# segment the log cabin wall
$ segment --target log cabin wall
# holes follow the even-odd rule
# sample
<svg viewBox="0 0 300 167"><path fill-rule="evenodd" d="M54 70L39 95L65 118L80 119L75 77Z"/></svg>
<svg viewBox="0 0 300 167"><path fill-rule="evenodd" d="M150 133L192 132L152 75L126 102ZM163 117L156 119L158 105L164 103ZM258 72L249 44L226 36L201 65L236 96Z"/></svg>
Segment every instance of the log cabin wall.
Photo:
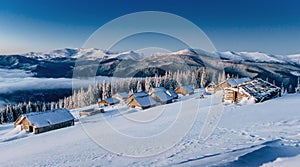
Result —
<svg viewBox="0 0 300 167"><path fill-rule="evenodd" d="M53 130L62 128L70 126L73 126L74 124L74 120L70 120L70 121L63 122L58 124L48 126L39 128L34 128L34 133L36 134L45 132Z"/></svg>
<svg viewBox="0 0 300 167"><path fill-rule="evenodd" d="M241 102L244 98L248 98L246 99L250 98L250 95L247 94L240 91L239 92L238 90L237 95L236 103L241 103Z"/></svg>
<svg viewBox="0 0 300 167"><path fill-rule="evenodd" d="M33 126L28 120L27 118L24 118L21 123L21 127L22 131L23 129L27 131L29 131L29 127L32 126Z"/></svg>
<svg viewBox="0 0 300 167"><path fill-rule="evenodd" d="M235 103L236 101L236 91L232 89L228 88L229 89L225 89L224 92L223 101L222 99L223 103L225 101L231 101L231 103Z"/></svg>
<svg viewBox="0 0 300 167"><path fill-rule="evenodd" d="M129 103L130 107L141 107L142 109L142 106L134 99Z"/></svg>
<svg viewBox="0 0 300 167"><path fill-rule="evenodd" d="M175 93L185 95L189 94L187 93L189 92L182 87L180 87L176 89L175 88Z"/></svg>

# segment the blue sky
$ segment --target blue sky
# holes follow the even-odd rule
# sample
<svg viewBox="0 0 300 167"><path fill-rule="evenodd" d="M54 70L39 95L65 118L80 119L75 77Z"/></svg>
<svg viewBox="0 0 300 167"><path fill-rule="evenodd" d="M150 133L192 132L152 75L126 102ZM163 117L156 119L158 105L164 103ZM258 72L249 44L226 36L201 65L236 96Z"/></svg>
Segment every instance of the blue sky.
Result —
<svg viewBox="0 0 300 167"><path fill-rule="evenodd" d="M235 51L258 51L276 54L289 54L300 53L300 2L296 0L285 1L271 0L253 0L249 1L237 0L226 1L224 0L214 0L200 1L186 0L182 1L172 0L99 0L71 1L53 0L49 1L29 0L6 0L0 1L0 54L9 54L26 52L31 51L42 51L60 48L71 47L81 47L86 39L96 30L101 26L115 18L134 12L145 11L160 11L173 13L189 20L201 28L211 40L218 51L234 50Z"/></svg>

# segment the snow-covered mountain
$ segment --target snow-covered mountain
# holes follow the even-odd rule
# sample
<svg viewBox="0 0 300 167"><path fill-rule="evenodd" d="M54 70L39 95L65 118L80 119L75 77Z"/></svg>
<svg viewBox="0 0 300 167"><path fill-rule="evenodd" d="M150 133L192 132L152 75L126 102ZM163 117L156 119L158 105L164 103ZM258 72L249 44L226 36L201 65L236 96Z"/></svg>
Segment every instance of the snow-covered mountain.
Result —
<svg viewBox="0 0 300 167"><path fill-rule="evenodd" d="M227 73L242 76L268 78L275 81L278 84L284 83L286 85L292 84L292 87L296 85L298 75L300 72L300 55L290 55L286 56L269 54L258 52L235 52L231 51L225 52L209 52L198 49L186 49L171 53L161 54L154 56L144 56L133 51L119 52L104 51L99 49L92 48L82 49L75 48L73 49L62 49L45 52L34 52L18 55L4 55L0 56L0 68L11 69L18 69L28 71L36 75L34 77L58 78L63 77L72 78L75 65L78 60L83 62L78 70L85 73L91 71L91 75L94 75L92 69L98 68L96 75L124 77L135 77L154 76L154 74L164 75L166 71L170 71L185 70L189 68L197 68L206 67L212 75L224 69Z"/></svg>
<svg viewBox="0 0 300 167"><path fill-rule="evenodd" d="M144 58L142 55L133 51L117 52L106 51L94 48L88 48L84 49L80 48L66 48L62 49L58 49L44 52L31 52L19 55L29 58L41 60L50 59L61 58L86 59L90 60L106 58L107 59L112 59L112 58L124 60L125 59L132 59L136 60ZM246 62L244 61L259 62L282 63L295 63L300 64L300 54L290 55L282 56L284 55L275 55L259 52L236 52L232 51L220 52L209 52L199 49L185 49L176 52L156 54L161 56L172 55L190 55L188 56L197 55L204 55L217 58L220 58L224 60L232 60Z"/></svg>
<svg viewBox="0 0 300 167"><path fill-rule="evenodd" d="M257 63L261 62L272 63L295 63L300 64L300 54L296 55L289 55L285 56L279 55L275 55L259 52L236 52L232 51L220 52L209 52L199 49L185 49L175 52L168 54L171 55L206 55L212 57L219 58L223 60L231 60L243 62L257 62Z"/></svg>
<svg viewBox="0 0 300 167"><path fill-rule="evenodd" d="M29 58L37 59L42 60L48 59L63 58L83 59L93 60L96 59L107 58L126 59L138 59L142 56L138 54L133 51L119 52L111 52L98 49L94 48L81 49L77 48L69 49L71 48L63 48L65 49L60 49L43 52L32 52L20 55Z"/></svg>
<svg viewBox="0 0 300 167"><path fill-rule="evenodd" d="M288 59L298 64L300 64L300 54L297 54L293 55L289 55L286 57L290 58Z"/></svg>
<svg viewBox="0 0 300 167"><path fill-rule="evenodd" d="M224 52L220 53L220 57L224 59L233 60L249 61L256 62L266 62L283 63L287 63L288 61L287 59L283 59L283 57L279 56L272 55L259 52L240 52L226 51L228 52Z"/></svg>

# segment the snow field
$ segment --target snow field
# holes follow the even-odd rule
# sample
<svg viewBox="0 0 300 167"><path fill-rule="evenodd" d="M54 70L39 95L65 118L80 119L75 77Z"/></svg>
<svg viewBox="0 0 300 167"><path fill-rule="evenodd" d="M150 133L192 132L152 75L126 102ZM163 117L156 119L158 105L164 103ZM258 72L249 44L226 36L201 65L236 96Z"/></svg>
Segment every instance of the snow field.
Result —
<svg viewBox="0 0 300 167"><path fill-rule="evenodd" d="M13 124L0 125L0 151L0 162L1 166L109 166L165 166L169 165L178 166L247 166L274 165L280 166L294 162L299 162L299 158L295 157L299 154L300 134L300 113L298 109L300 95L288 95L258 104L242 105L225 105L221 116L216 114L214 118L220 118L218 125L211 135L205 140L201 135L212 101L212 96L206 96L204 100L197 98L198 94L183 97L183 103L178 102L145 110L129 109L123 105L107 108L108 112L84 118L80 118L78 123L74 126L56 130L36 135L27 134L21 138L23 132L13 128ZM139 139L156 137L173 126L177 129L163 140L145 140L149 143L138 142ZM101 145L98 139L106 140L122 148L116 151L124 151L116 154ZM124 134L138 140L127 140L123 141L113 137L113 131L106 129L109 125L120 134ZM188 119L194 119L190 129L179 140L175 140L185 127L189 127ZM186 105L183 115L180 119L176 119L182 105ZM88 129L94 131L94 135L90 135ZM179 126L173 124L179 120ZM139 157L131 157L134 155L143 155Z"/></svg>

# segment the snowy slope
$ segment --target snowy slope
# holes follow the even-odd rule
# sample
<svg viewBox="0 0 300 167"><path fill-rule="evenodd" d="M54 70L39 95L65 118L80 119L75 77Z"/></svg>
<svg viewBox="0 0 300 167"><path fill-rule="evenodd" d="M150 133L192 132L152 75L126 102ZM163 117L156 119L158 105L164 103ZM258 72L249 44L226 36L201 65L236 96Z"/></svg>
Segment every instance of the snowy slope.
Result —
<svg viewBox="0 0 300 167"><path fill-rule="evenodd" d="M262 167L297 167L300 163L300 157L299 155L291 158L278 158L273 162L268 163L263 165Z"/></svg>
<svg viewBox="0 0 300 167"><path fill-rule="evenodd" d="M8 138L12 136L11 140L0 140L0 150L5 150L0 152L0 166L109 166L166 166L170 165L177 166L259 166L263 164L272 162L278 158L295 156L300 153L299 147L300 141L300 113L297 109L300 98L300 95L289 95L259 104L247 105L243 106L237 105L231 105L225 106L221 119L217 128L211 136L206 140L202 140L199 136L210 107L212 97L208 96L204 99L195 98L200 94L196 94L191 96L183 98L183 102L172 103L165 106L160 106L145 110L129 109L122 104L115 107L106 108L106 113L83 118L75 126L35 135L25 135L17 129L13 129L13 125L0 125L0 139ZM112 134L105 126L106 122L117 129L119 132L138 137L143 137L152 136L160 132L162 132L174 122L181 107L184 107L183 117L192 119L196 111L195 122L189 132L177 143L169 149L159 154L148 157L136 158L124 156L112 153L99 146L94 140L98 136L104 139ZM143 155L148 152L159 151L164 145L163 140L155 140L150 143L145 143L136 149L133 148L134 143L127 143L110 137L110 142L117 145L121 144L124 149L129 153ZM87 129L91 129L98 133L91 138L87 135ZM142 120L151 114L159 116L153 120ZM136 122L129 120L139 120L148 121L148 123L141 123L137 126ZM181 127L176 131L180 133ZM18 138L18 132L22 138Z"/></svg>

